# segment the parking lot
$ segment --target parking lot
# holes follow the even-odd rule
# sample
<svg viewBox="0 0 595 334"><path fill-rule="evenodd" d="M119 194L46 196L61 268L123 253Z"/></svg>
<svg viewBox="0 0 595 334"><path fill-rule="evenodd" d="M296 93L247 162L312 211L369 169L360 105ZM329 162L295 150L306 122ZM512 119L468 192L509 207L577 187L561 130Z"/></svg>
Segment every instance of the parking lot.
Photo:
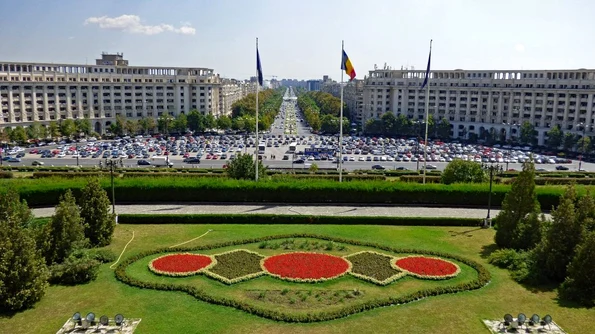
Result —
<svg viewBox="0 0 595 334"><path fill-rule="evenodd" d="M44 165L49 166L101 166L109 159L115 159L124 167L153 167L157 166L221 168L239 153L255 154L259 146L264 153L260 155L264 164L270 168L297 169L306 169L315 163L320 168L328 169L337 168L339 140L337 135L329 136L312 134L299 108L293 90L289 89L286 93L280 110L270 130L259 135L259 144L253 134L218 134L169 137L137 136L98 141L93 138L76 142L52 142L26 148L14 147L3 150L1 163L12 166ZM497 164L508 170L521 170L523 161L533 157L537 169L550 171L557 170L568 170L575 171L579 169L579 161L564 159L548 154L532 153L529 147L489 146L465 144L456 142L448 143L434 141L427 144L427 169L442 170L453 159L469 160L487 164ZM401 169L418 170L424 168L424 143L412 138L389 138L363 137L346 135L343 139L343 165L344 170L369 169ZM595 164L582 162L581 170L595 171Z"/></svg>

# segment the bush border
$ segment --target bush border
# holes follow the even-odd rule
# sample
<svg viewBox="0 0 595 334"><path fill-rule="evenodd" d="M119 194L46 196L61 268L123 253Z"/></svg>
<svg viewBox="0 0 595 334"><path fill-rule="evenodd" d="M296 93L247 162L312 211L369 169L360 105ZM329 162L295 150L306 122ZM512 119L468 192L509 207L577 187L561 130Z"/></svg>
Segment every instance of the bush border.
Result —
<svg viewBox="0 0 595 334"><path fill-rule="evenodd" d="M345 317L380 307L405 304L433 296L479 289L490 283L491 275L487 269L478 262L456 255L441 252L416 249L403 249L386 246L375 243L308 233L272 235L256 238L236 240L186 248L163 248L141 252L126 259L116 267L115 276L118 281L131 286L141 288L168 291L177 291L184 292L198 299L211 304L231 307L256 316L278 321L297 323L306 323L326 321ZM370 247L394 253L430 255L438 256L455 260L465 264L477 271L478 277L472 281L453 285L424 289L399 297L387 296L357 304L351 305L335 310L304 313L286 313L276 310L269 310L246 302L215 295L211 295L205 290L194 286L163 283L144 282L130 276L126 272L127 267L138 260L151 255L175 251L193 251L206 250L253 243L270 240L284 239L285 238L312 238L350 244L355 246Z"/></svg>

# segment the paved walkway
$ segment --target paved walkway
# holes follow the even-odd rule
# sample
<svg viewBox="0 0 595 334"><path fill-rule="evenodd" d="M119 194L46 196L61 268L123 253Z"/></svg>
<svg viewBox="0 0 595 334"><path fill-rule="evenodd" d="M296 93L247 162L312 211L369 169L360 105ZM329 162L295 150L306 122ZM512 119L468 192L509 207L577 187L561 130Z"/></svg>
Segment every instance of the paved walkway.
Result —
<svg viewBox="0 0 595 334"><path fill-rule="evenodd" d="M276 204L221 204L217 205L211 204L185 203L183 204L124 205L116 205L116 212L120 214L130 214L135 213L144 214L260 214L295 215L349 216L382 216L415 217L451 217L474 218L485 218L488 209L453 208L419 207L387 206L356 206L348 205L344 206L332 205L298 205ZM35 217L48 217L54 214L54 207L32 209ZM491 217L495 217L500 210L491 210Z"/></svg>

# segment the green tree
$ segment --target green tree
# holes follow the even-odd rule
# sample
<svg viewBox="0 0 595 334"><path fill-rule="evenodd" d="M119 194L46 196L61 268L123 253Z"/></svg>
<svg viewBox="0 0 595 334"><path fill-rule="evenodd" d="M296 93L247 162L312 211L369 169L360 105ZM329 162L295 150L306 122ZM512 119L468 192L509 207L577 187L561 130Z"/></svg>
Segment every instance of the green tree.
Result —
<svg viewBox="0 0 595 334"><path fill-rule="evenodd" d="M41 125L39 122L35 121L28 127L27 128L27 137L31 139L39 139L41 136Z"/></svg>
<svg viewBox="0 0 595 334"><path fill-rule="evenodd" d="M81 118L74 120L75 123L76 133L85 133L83 134L88 135L93 131L91 123L89 119Z"/></svg>
<svg viewBox="0 0 595 334"><path fill-rule="evenodd" d="M191 131L200 132L204 132L205 128L205 118L203 114L196 110L191 110L188 115L187 117L188 127Z"/></svg>
<svg viewBox="0 0 595 334"><path fill-rule="evenodd" d="M48 132L50 136L50 137L55 138L59 137L61 135L60 132L60 128L57 123L56 121L50 121L48 128Z"/></svg>
<svg viewBox="0 0 595 334"><path fill-rule="evenodd" d="M450 123L447 118L442 118L442 119L437 126L437 137L443 140L450 139L451 124Z"/></svg>
<svg viewBox="0 0 595 334"><path fill-rule="evenodd" d="M157 127L160 132L164 134L168 134L171 132L174 119L171 115L167 114L163 114L165 115L160 116L157 121Z"/></svg>
<svg viewBox="0 0 595 334"><path fill-rule="evenodd" d="M502 209L496 218L497 229L495 237L496 244L502 248L511 248L517 250L522 250L531 249L538 243L541 238L541 230L540 207L535 190L535 168L533 162L525 162L522 170L512 183L511 190L506 194L502 204Z"/></svg>
<svg viewBox="0 0 595 334"><path fill-rule="evenodd" d="M80 213L85 229L85 236L89 241L92 246L105 246L110 244L116 223L114 215L110 211L110 201L106 192L101 186L98 178L91 178L82 190L81 197L79 200Z"/></svg>
<svg viewBox="0 0 595 334"><path fill-rule="evenodd" d="M591 150L591 141L590 137L586 136L582 137L578 140L576 145L577 151L581 153L582 154L589 154Z"/></svg>
<svg viewBox="0 0 595 334"><path fill-rule="evenodd" d="M138 120L139 124L139 125L144 134L148 134L154 130L156 126L156 124L155 120L151 117L144 117Z"/></svg>
<svg viewBox="0 0 595 334"><path fill-rule="evenodd" d="M244 119L239 117L235 118L233 118L232 123L232 129L237 130L244 130L245 125L244 123Z"/></svg>
<svg viewBox="0 0 595 334"><path fill-rule="evenodd" d="M215 117L211 114L210 113L205 116L204 124L206 129L212 129L216 128L216 124L217 125Z"/></svg>
<svg viewBox="0 0 595 334"><path fill-rule="evenodd" d="M19 143L26 143L28 138L25 130L22 126L18 126L12 130L9 134L9 136L10 140Z"/></svg>
<svg viewBox="0 0 595 334"><path fill-rule="evenodd" d="M73 119L64 119L60 124L60 131L63 136L70 137L74 134L76 133L76 127Z"/></svg>
<svg viewBox="0 0 595 334"><path fill-rule="evenodd" d="M532 145L536 143L536 136L535 127L528 121L524 121L520 128L520 142L524 145Z"/></svg>
<svg viewBox="0 0 595 334"><path fill-rule="evenodd" d="M30 225L33 219L33 216L25 200L20 201L20 196L17 190L13 187L9 187L6 192L0 194L0 220L9 220L19 222L20 227L26 227Z"/></svg>
<svg viewBox="0 0 595 334"><path fill-rule="evenodd" d="M381 120L375 119L369 119L366 121L365 128L365 133L368 135L378 135L382 134L383 130L383 124Z"/></svg>
<svg viewBox="0 0 595 334"><path fill-rule="evenodd" d="M174 122L174 127L176 131L180 133L184 133L187 131L188 127L188 122L186 114L180 113L176 118Z"/></svg>
<svg viewBox="0 0 595 334"><path fill-rule="evenodd" d="M25 214L19 213L10 213L10 209L0 213L0 311L16 311L31 307L43 297L48 286L48 280L49 274L43 258L37 248L35 242L25 227L28 223L23 217L31 217L31 213ZM3 195L1 201L4 208L19 208L24 204L16 197L12 196L8 198Z"/></svg>
<svg viewBox="0 0 595 334"><path fill-rule="evenodd" d="M226 171L229 177L236 179L243 179L254 180L256 172L254 159L252 154L244 154L240 153L230 161L227 165ZM259 172L259 176L264 176L267 171L260 160L258 163Z"/></svg>
<svg viewBox="0 0 595 334"><path fill-rule="evenodd" d="M595 307L595 270L592 269L595 268L595 232L590 232L585 237L581 244L577 246L575 254L567 270L567 276L564 281L559 290L560 296L565 299L576 301L588 307Z"/></svg>
<svg viewBox="0 0 595 334"><path fill-rule="evenodd" d="M44 256L47 264L61 263L70 255L73 250L83 248L87 243L84 233L83 222L79 212L79 208L71 191L67 189L67 192L62 196L54 214L49 224L45 225L45 234L47 237L43 250Z"/></svg>
<svg viewBox="0 0 595 334"><path fill-rule="evenodd" d="M230 117L225 115L221 115L217 120L217 127L222 130L224 130L232 128L232 121Z"/></svg>
<svg viewBox="0 0 595 334"><path fill-rule="evenodd" d="M564 136L563 141L563 147L565 151L571 151L575 146L577 142L577 138L574 134L570 133L566 133Z"/></svg>
<svg viewBox="0 0 595 334"><path fill-rule="evenodd" d="M381 116L382 128L382 134L385 136L391 136L396 134L397 126L397 119L393 113L389 112L386 113Z"/></svg>
<svg viewBox="0 0 595 334"><path fill-rule="evenodd" d="M137 133L138 133L139 126L137 121L131 120L126 120L124 127L125 128L125 132L129 134L130 135L134 135Z"/></svg>
<svg viewBox="0 0 595 334"><path fill-rule="evenodd" d="M567 274L567 268L574 256L576 246L582 242L584 232L583 222L581 219L594 214L586 210L592 209L593 201L580 201L579 205L575 205L577 197L574 186L570 185L566 189L565 193L560 198L558 207L551 211L552 221L547 230L545 237L536 250L536 270L539 270L542 276L557 282L563 282Z"/></svg>
<svg viewBox="0 0 595 334"><path fill-rule="evenodd" d="M564 137L564 135L559 126L560 125L557 125L547 132L547 137L546 144L548 148L554 150L559 148L562 144Z"/></svg>
<svg viewBox="0 0 595 334"><path fill-rule="evenodd" d="M478 183L485 182L487 177L485 172L482 168L481 164L473 161L465 161L460 159L456 159L448 163L441 176L441 182L445 184L458 183Z"/></svg>

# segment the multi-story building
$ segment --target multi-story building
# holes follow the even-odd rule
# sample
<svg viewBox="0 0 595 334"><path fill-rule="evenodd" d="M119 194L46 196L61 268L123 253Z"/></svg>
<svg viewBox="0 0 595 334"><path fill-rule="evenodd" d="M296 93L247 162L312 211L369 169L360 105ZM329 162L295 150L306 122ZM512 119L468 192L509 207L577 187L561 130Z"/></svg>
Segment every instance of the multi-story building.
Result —
<svg viewBox="0 0 595 334"><path fill-rule="evenodd" d="M584 127L591 136L595 118L595 70L578 69L574 70L461 70L431 71L429 90L429 112L437 120L447 118L453 126L453 138L468 138L469 134L473 133L479 136L492 129L506 138L517 137L519 133L518 125L527 121L533 125L538 134L538 144L544 144L547 132L557 124L564 131L581 135ZM372 118L379 118L386 112L405 115L413 121L423 121L425 117L425 90L419 90L425 76L425 71L403 70L373 70L365 80L363 91L364 120Z"/></svg>
<svg viewBox="0 0 595 334"><path fill-rule="evenodd" d="M213 69L199 68L129 66L128 61L123 58L123 54L111 54L103 53L101 59L97 59L95 65L11 62L0 61L0 127L30 126L34 121L46 125L52 121L67 119L89 119L96 132L103 133L115 119L118 114L131 119L146 117L156 118L169 114L174 116L196 109L205 114L219 115L219 105L220 79Z"/></svg>
<svg viewBox="0 0 595 334"><path fill-rule="evenodd" d="M363 101L364 81L355 79L344 83L343 96L344 102L350 113L351 121L359 124L363 124L363 114L362 114L364 102ZM340 99L341 87L339 83L327 78L321 83L321 91L326 92Z"/></svg>
<svg viewBox="0 0 595 334"><path fill-rule="evenodd" d="M232 112L232 104L244 97L243 83L237 80L233 79L222 79L220 85L219 104L219 110L221 115L226 115L230 116Z"/></svg>
<svg viewBox="0 0 595 334"><path fill-rule="evenodd" d="M308 80L306 83L307 87L305 88L309 91L320 91L321 89L321 80Z"/></svg>

